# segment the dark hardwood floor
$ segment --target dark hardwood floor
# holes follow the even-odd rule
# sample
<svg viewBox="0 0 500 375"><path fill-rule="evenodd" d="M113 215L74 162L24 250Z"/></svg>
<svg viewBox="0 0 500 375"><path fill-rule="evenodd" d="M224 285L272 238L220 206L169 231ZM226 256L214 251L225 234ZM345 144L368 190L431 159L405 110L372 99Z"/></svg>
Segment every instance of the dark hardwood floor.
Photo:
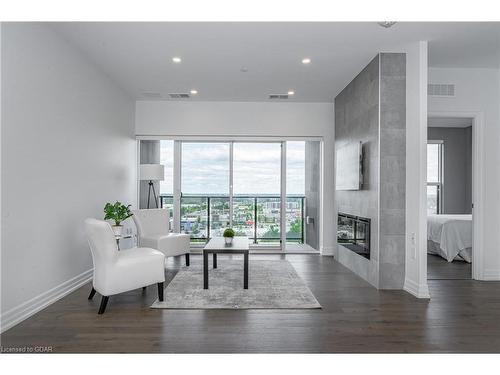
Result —
<svg viewBox="0 0 500 375"><path fill-rule="evenodd" d="M352 352L356 353L383 352L500 352L500 282L481 282L469 280L429 280L432 300L419 300L403 291L378 291L329 257L293 254L289 255L252 255L251 259L276 259L285 258L290 261L324 308L316 310L174 310L149 309L150 304L157 298L156 285L148 287L144 293L139 289L110 298L105 315L97 315L100 297L88 302L90 283L1 335L2 346L53 346L53 352L131 352L198 353L245 352L275 353L286 352ZM185 263L180 259L169 260L166 283L175 276L176 269ZM191 265L201 267L201 256L193 255Z"/></svg>
<svg viewBox="0 0 500 375"><path fill-rule="evenodd" d="M455 260L450 263L443 258L437 255L429 254L427 255L428 275L428 280L470 280L472 277L472 266L471 264L461 260Z"/></svg>

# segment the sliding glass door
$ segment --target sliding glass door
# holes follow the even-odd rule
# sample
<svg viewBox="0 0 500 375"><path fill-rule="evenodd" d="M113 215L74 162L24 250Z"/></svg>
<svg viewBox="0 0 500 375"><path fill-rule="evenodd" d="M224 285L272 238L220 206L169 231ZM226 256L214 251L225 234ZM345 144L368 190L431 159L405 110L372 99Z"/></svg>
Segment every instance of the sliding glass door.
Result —
<svg viewBox="0 0 500 375"><path fill-rule="evenodd" d="M192 242L204 242L209 238L215 236L221 236L224 229L230 225L229 201L230 171L230 143L217 143L183 142L181 149L181 182L180 211L180 228L182 232L191 234Z"/></svg>
<svg viewBox="0 0 500 375"><path fill-rule="evenodd" d="M233 226L237 232L250 238L254 244L280 245L281 236L281 143L262 143L234 142L233 147Z"/></svg>
<svg viewBox="0 0 500 375"><path fill-rule="evenodd" d="M192 242L202 244L212 237L222 235L225 228L232 227L237 235L246 236L252 246L283 248L286 242L300 244L305 242L304 146L305 142L263 141L226 141L208 142L161 140L160 163L166 166L165 180L161 184L161 205L170 209L173 215L171 228L191 235Z"/></svg>

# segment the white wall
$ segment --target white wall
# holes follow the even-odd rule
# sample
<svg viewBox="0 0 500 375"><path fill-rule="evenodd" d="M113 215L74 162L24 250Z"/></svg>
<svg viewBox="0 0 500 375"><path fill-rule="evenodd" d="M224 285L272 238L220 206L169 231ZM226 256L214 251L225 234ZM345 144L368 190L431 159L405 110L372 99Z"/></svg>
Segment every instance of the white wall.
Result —
<svg viewBox="0 0 500 375"><path fill-rule="evenodd" d="M195 102L137 101L136 106L136 134L143 136L259 136L292 137L317 136L323 138L323 210L322 227L323 237L320 241L320 248L323 255L332 255L336 246L336 218L334 208L334 115L332 103L279 103L257 102Z"/></svg>
<svg viewBox="0 0 500 375"><path fill-rule="evenodd" d="M429 298L427 279L427 242L426 237L427 229L425 204L426 198L427 149L426 151L427 137L427 75L428 45L425 40L408 45L405 49L407 55L406 80L406 203L406 244L405 277L404 289L419 298Z"/></svg>
<svg viewBox="0 0 500 375"><path fill-rule="evenodd" d="M456 69L430 68L429 73L429 83L451 83L456 85L455 90L457 96L450 98L429 97L428 113L444 112L467 113L480 113L484 121L481 152L483 153L482 178L481 184L483 188L484 198L480 228L483 248L483 257L481 267L482 271L478 278L486 280L500 280L500 250L498 246L500 239L499 227L500 197L500 152L499 148L500 142L499 69Z"/></svg>
<svg viewBox="0 0 500 375"><path fill-rule="evenodd" d="M2 290L2 326L3 330L90 279L92 261L83 231L83 220L87 217L101 217L104 203L116 200L134 204L136 199L136 144L134 138L134 103L108 79L83 58L80 53L47 26L35 23L8 23L2 29L2 127L1 161L2 185L2 266L1 270Z"/></svg>

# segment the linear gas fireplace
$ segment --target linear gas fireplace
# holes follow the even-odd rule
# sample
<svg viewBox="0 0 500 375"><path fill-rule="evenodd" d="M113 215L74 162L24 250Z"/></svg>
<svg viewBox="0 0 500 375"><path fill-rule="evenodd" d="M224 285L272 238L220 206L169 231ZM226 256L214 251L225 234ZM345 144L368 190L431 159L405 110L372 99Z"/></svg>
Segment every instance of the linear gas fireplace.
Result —
<svg viewBox="0 0 500 375"><path fill-rule="evenodd" d="M368 218L351 215L339 212L338 215L338 243L356 253L370 260L370 226L371 220Z"/></svg>

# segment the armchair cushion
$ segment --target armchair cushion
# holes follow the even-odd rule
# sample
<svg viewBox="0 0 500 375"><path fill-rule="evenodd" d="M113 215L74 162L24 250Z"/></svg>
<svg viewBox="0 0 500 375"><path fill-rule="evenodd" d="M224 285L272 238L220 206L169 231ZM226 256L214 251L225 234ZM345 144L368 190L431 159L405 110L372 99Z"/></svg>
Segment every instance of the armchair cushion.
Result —
<svg viewBox="0 0 500 375"><path fill-rule="evenodd" d="M165 281L164 270L164 262L165 256L160 252L156 250L147 248L134 248L120 251L115 264L106 265L104 274L99 278L94 278L94 284L98 280L100 285L93 285L100 294L108 296L149 285Z"/></svg>
<svg viewBox="0 0 500 375"><path fill-rule="evenodd" d="M167 256L173 256L185 254L190 254L190 235L187 234L171 233L168 234L152 234L140 237L139 239L141 246L149 247L157 249Z"/></svg>

